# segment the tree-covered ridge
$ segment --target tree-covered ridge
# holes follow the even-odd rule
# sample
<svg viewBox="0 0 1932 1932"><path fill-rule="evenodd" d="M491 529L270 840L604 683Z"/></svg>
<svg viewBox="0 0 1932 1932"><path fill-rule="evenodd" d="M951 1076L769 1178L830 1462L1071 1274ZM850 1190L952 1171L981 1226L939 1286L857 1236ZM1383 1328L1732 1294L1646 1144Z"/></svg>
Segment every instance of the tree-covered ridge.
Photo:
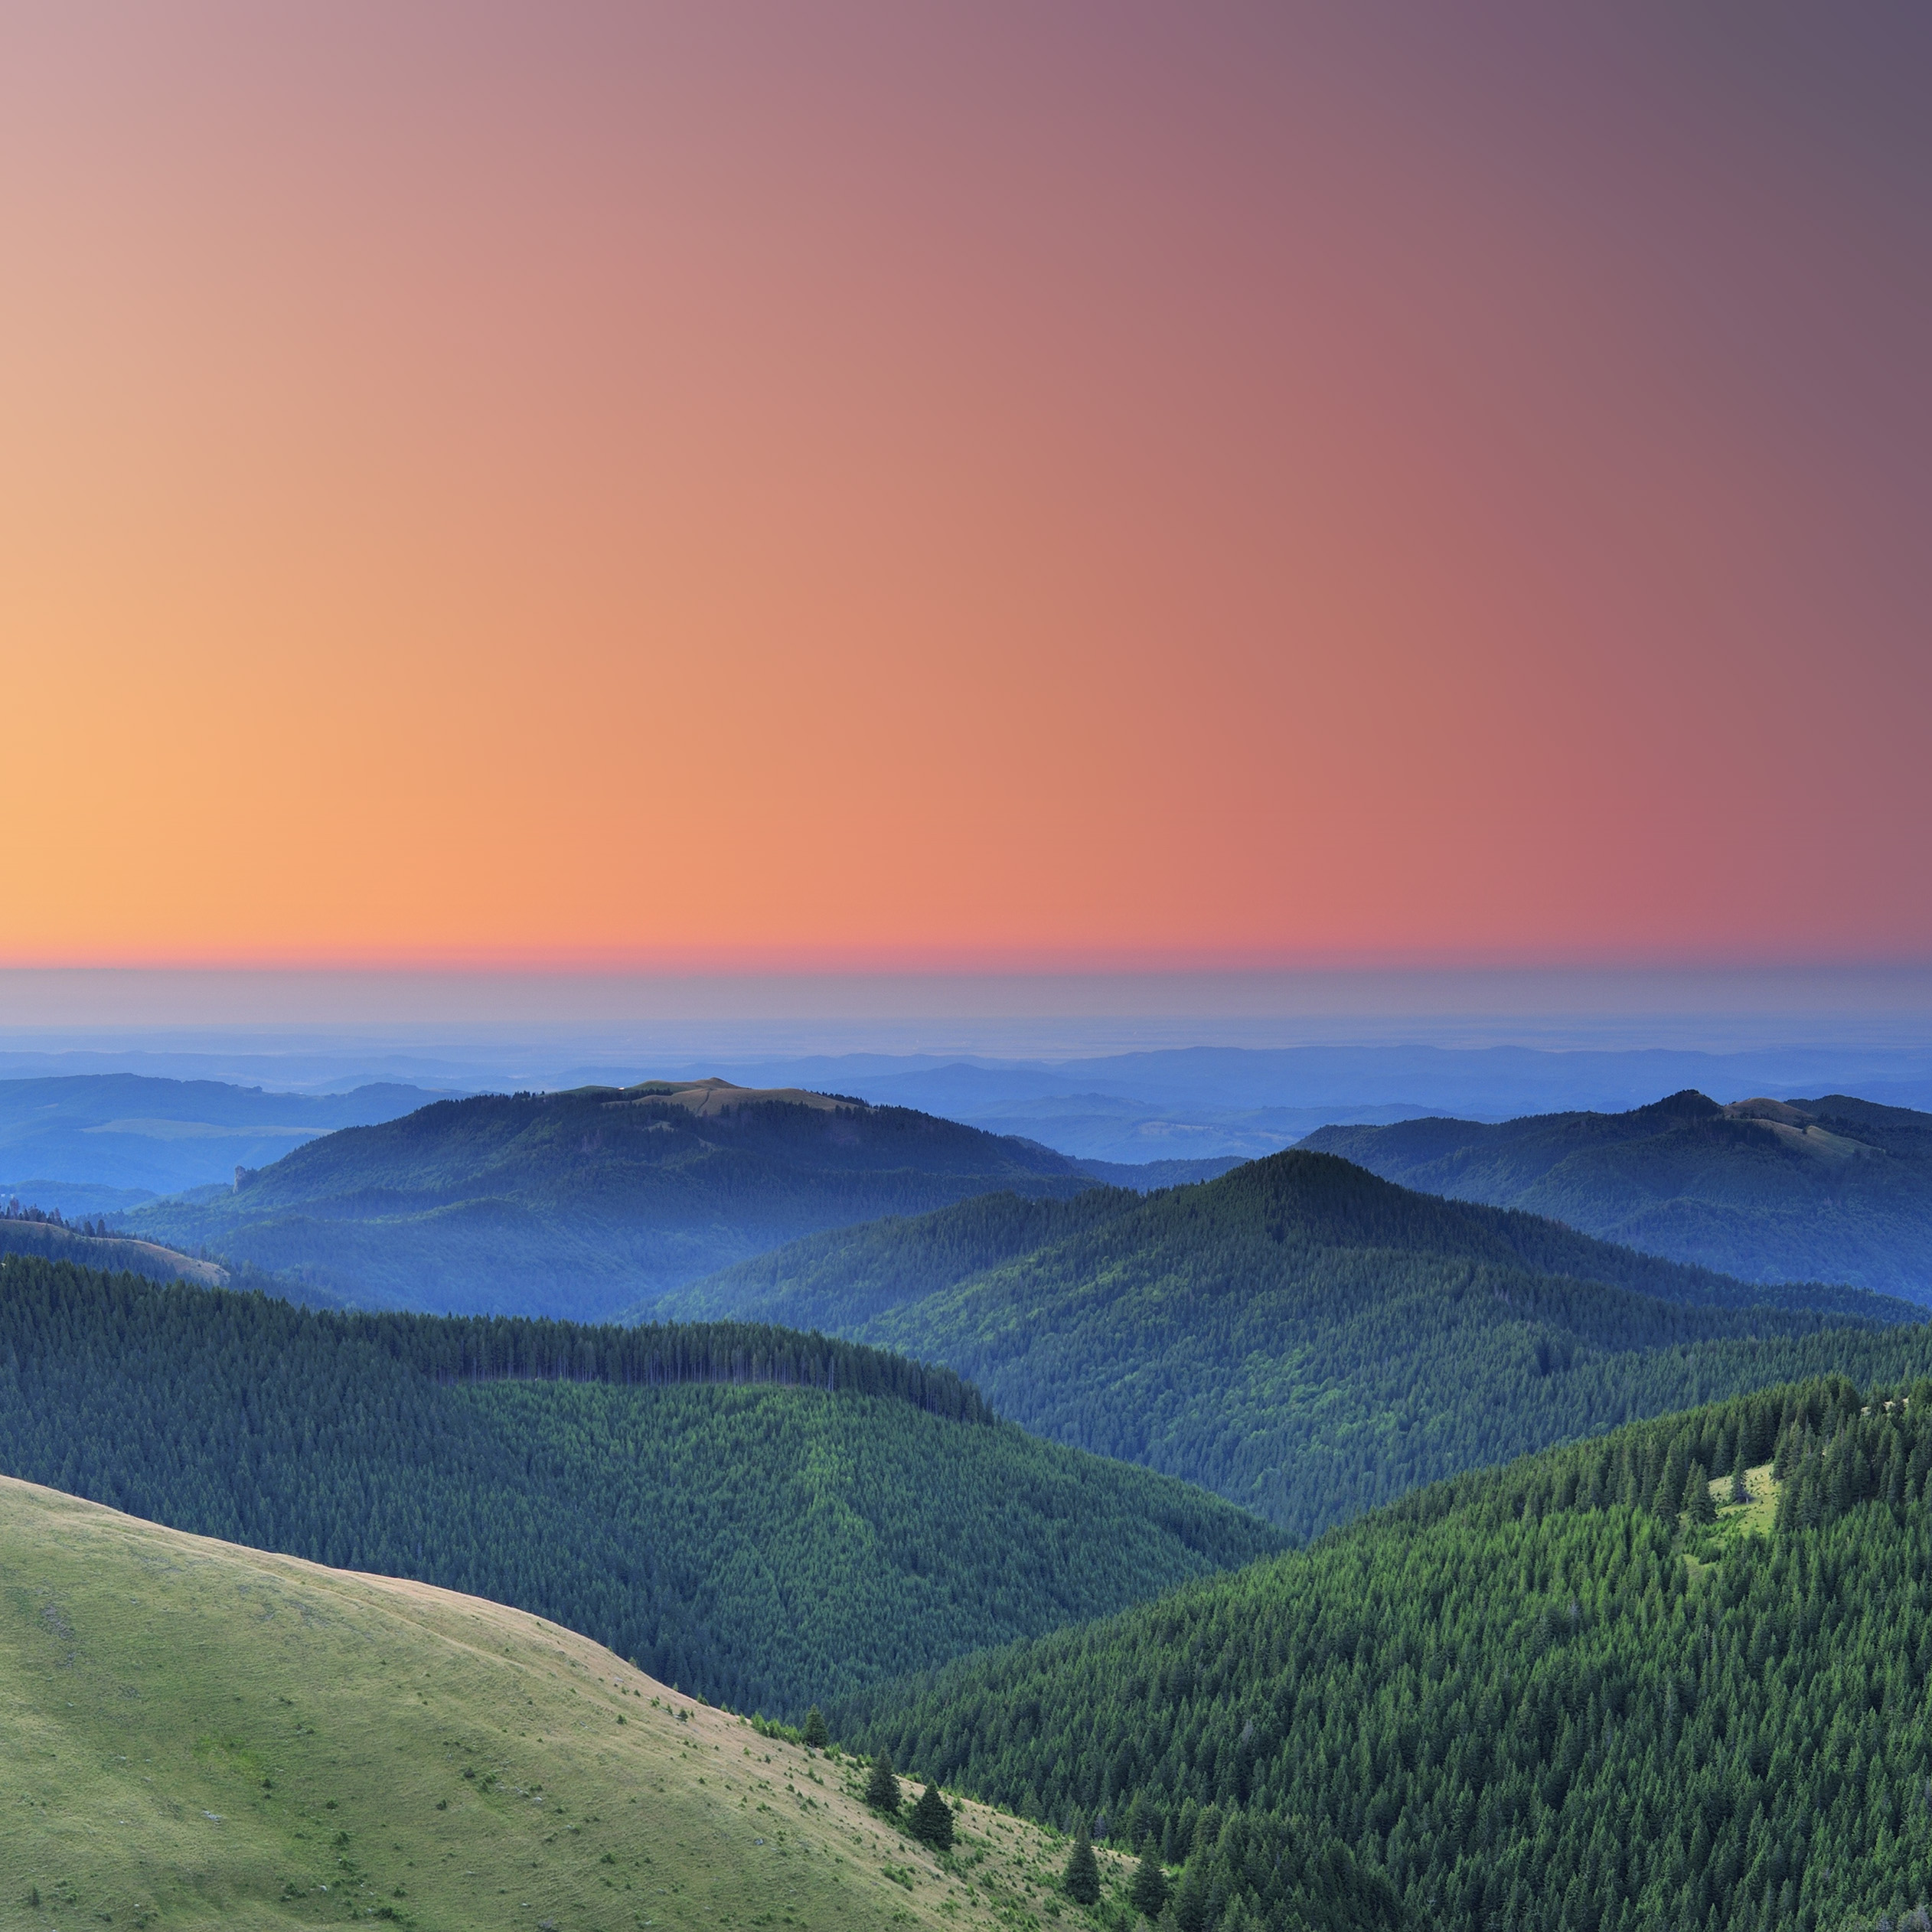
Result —
<svg viewBox="0 0 1932 1932"><path fill-rule="evenodd" d="M57 1211L48 1212L10 1203L0 1213L0 1254L20 1254L72 1261L77 1265L113 1271L129 1271L158 1281L188 1278L211 1284L224 1281L227 1272L215 1265L150 1242L114 1235L99 1219L70 1222Z"/></svg>
<svg viewBox="0 0 1932 1932"><path fill-rule="evenodd" d="M1046 1149L900 1108L759 1096L707 1111L648 1086L444 1101L380 1125L345 1129L298 1149L230 1190L140 1209L129 1225L166 1240L304 1278L370 1304L599 1320L650 1302L683 1283L809 1232L889 1214L922 1212L996 1189L1039 1195L1075 1195L1093 1185L1069 1160Z"/></svg>
<svg viewBox="0 0 1932 1932"><path fill-rule="evenodd" d="M592 1637L664 1679L742 1708L796 1712L841 1689L1122 1606L1176 1581L1248 1562L1280 1541L1264 1523L1191 1487L1050 1444L996 1421L958 1377L846 1343L742 1324L631 1331L549 1323L314 1312L256 1294L155 1285L21 1257L0 1260L0 1469L171 1526L341 1567L413 1578L524 1607Z"/></svg>
<svg viewBox="0 0 1932 1932"><path fill-rule="evenodd" d="M1915 1308L1854 1291L1831 1291L1832 1317L1803 1305L1813 1291L1765 1290L1610 1246L1535 1217L1411 1193L1327 1155L1293 1151L1236 1169L1219 1180L1144 1198L1111 1190L1060 1203L988 1198L924 1217L821 1235L687 1290L677 1308L823 1327L948 1363L975 1380L1003 1413L1043 1434L1199 1482L1303 1538L1444 1476L1736 1392L1836 1369L1869 1379L1917 1359L1917 1331L1903 1354L1877 1325L1913 1320ZM1751 1306L1781 1294L1797 1307Z"/></svg>
<svg viewBox="0 0 1932 1932"><path fill-rule="evenodd" d="M1338 1838L1389 1878L1408 1923L1473 1929L1866 1927L1921 1907L1932 1877L1932 1379L1864 1395L1838 1377L1752 1395L1435 1487L1291 1555L1183 1589L1158 1603L849 1700L832 1712L834 1731L892 1751L898 1763L1055 1819L1085 1811L1131 1846L1150 1839L1183 1873L1179 1915L1188 1932L1219 1924L1237 1896L1270 1923L1294 1923L1268 1887L1277 1851ZM1752 1496L1740 1503L1721 1480L1735 1470Z"/></svg>
<svg viewBox="0 0 1932 1932"><path fill-rule="evenodd" d="M1725 1106L1689 1091L1628 1113L1540 1114L1493 1124L1436 1118L1379 1127L1324 1127L1301 1144L1343 1157L1403 1185L1452 1197L1527 1209L1611 1240L1757 1281L1842 1281L1924 1302L1932 1300L1932 1115L1837 1095L1797 1101L1748 1101Z"/></svg>

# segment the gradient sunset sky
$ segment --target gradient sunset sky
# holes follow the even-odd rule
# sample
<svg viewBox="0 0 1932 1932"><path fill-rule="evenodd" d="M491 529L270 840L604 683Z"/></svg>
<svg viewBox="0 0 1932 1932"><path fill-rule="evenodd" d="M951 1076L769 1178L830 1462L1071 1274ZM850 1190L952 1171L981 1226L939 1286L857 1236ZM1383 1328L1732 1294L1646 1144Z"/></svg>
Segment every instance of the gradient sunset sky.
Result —
<svg viewBox="0 0 1932 1932"><path fill-rule="evenodd" d="M668 968L1261 966L1344 961L1911 960L1932 958L1932 10L1921 6L1091 5L124 5L27 0L0 19L0 661L5 700L0 964L462 963Z"/></svg>

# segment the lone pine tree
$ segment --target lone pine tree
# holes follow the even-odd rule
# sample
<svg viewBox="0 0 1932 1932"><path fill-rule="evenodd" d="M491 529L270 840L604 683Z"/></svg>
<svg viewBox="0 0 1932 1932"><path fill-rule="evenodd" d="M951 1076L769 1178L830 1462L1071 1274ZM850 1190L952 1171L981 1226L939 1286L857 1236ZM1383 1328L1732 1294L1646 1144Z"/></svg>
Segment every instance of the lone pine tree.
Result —
<svg viewBox="0 0 1932 1932"><path fill-rule="evenodd" d="M897 1813L902 1800L890 1753L883 1749L873 1760L863 1797L867 1806L891 1816Z"/></svg>
<svg viewBox="0 0 1932 1932"><path fill-rule="evenodd" d="M951 1850L954 1842L954 1819L951 1807L934 1786L928 1782L913 1808L909 1820L909 1828L912 1836L936 1851Z"/></svg>
<svg viewBox="0 0 1932 1932"><path fill-rule="evenodd" d="M1085 1907L1097 1903L1100 1894L1099 1872L1087 1824L1083 1816L1076 1821L1072 1844L1064 1874L1063 1885L1069 1897Z"/></svg>
<svg viewBox="0 0 1932 1932"><path fill-rule="evenodd" d="M807 1714L802 1729L802 1741L808 1748L823 1750L829 1741L828 1729L822 1711L814 1704Z"/></svg>

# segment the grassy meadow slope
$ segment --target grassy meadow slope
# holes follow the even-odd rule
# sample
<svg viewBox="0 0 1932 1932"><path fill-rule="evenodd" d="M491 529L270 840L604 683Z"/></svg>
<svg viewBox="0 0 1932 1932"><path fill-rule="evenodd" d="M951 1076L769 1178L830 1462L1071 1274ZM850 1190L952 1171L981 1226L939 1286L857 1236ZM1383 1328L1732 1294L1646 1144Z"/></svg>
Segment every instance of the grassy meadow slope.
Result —
<svg viewBox="0 0 1932 1932"><path fill-rule="evenodd" d="M263 1296L153 1284L16 1258L0 1261L0 1469L179 1527L333 1564L413 1577L518 1605L592 1635L661 1676L744 1708L795 1712L841 1689L1120 1607L1176 1581L1247 1562L1281 1542L1268 1526L1192 1486L1049 1443L988 1418L976 1393L951 1374L849 1345L752 1327L641 1330L308 1311Z"/></svg>
<svg viewBox="0 0 1932 1932"><path fill-rule="evenodd" d="M517 1610L415 1584L337 1571L163 1529L47 1490L0 1477L0 1923L25 1926L294 1927L372 1919L439 1932L505 1927L590 1932L1021 1925L1059 1848L1036 1828L961 1801L958 1850L944 1864L858 1803L853 1771L677 1695L586 1639Z"/></svg>
<svg viewBox="0 0 1932 1932"><path fill-rule="evenodd" d="M1932 1115L1839 1095L1788 1102L1754 1099L1722 1108L1700 1093L1686 1092L1626 1114L1571 1113L1527 1117L1493 1125L1453 1119L1416 1120L1383 1127L1325 1127L1301 1144L1341 1156L1408 1187L1547 1215L1603 1239L1761 1282L1843 1281L1925 1303L1932 1301Z"/></svg>
<svg viewBox="0 0 1932 1932"><path fill-rule="evenodd" d="M137 1212L129 1225L153 1236L304 1278L372 1305L599 1319L811 1231L891 1213L924 1211L996 1189L1037 1195L1075 1195L1094 1183L1052 1150L910 1111L789 1091L762 1092L703 1081L443 1102L382 1125L346 1130L299 1150L213 1198L162 1202Z"/></svg>
<svg viewBox="0 0 1932 1932"><path fill-rule="evenodd" d="M1932 1897L1932 1379L1863 1392L1838 1378L1744 1398L1436 1486L1289 1555L1124 1613L855 1698L831 1714L837 1735L912 1757L980 1794L1056 1815L1079 1806L1104 1816L1118 1842L1153 1842L1181 1872L1180 1924L1215 1927L1237 1894L1267 1914L1282 1859L1333 1835L1393 1885L1407 1925L1543 1932L1825 1931L1912 1924Z"/></svg>
<svg viewBox="0 0 1932 1932"><path fill-rule="evenodd" d="M1833 1369L1868 1379L1912 1373L1932 1346L1913 1306L1854 1291L1764 1289L1609 1246L1542 1219L1405 1191L1332 1157L1293 1150L1238 1168L1219 1180L1144 1198L1112 1190L1067 1202L975 1201L925 1217L831 1232L759 1258L685 1291L674 1307L815 1327L945 1363L973 1378L1003 1412L1043 1434L1197 1481L1303 1537L1438 1477L1712 1398Z"/></svg>

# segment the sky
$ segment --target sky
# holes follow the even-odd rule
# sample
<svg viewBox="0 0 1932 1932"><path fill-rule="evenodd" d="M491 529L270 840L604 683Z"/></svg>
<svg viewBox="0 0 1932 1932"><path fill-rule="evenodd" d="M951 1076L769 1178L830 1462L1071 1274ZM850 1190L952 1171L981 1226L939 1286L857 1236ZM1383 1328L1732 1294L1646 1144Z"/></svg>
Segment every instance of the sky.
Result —
<svg viewBox="0 0 1932 1932"><path fill-rule="evenodd" d="M1905 6L1099 5L235 5L24 0L0 14L0 578L2 966L982 974L1932 960L1927 481L1932 436L1932 13Z"/></svg>

